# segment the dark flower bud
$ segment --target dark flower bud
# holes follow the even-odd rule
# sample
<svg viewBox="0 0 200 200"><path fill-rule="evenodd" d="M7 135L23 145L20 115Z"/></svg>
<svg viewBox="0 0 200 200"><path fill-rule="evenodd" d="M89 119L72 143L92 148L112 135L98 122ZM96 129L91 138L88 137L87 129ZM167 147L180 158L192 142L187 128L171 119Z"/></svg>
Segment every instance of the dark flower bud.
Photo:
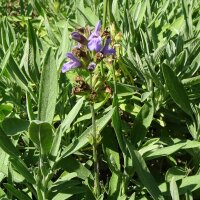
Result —
<svg viewBox="0 0 200 200"><path fill-rule="evenodd" d="M104 57L103 53L99 52L97 54L96 52L95 58L96 56L96 61L101 61Z"/></svg>
<svg viewBox="0 0 200 200"><path fill-rule="evenodd" d="M91 71L93 71L96 67L96 63L92 62L88 65L88 70Z"/></svg>
<svg viewBox="0 0 200 200"><path fill-rule="evenodd" d="M87 45L88 41L83 35L78 32L72 32L71 35L72 39L84 45Z"/></svg>
<svg viewBox="0 0 200 200"><path fill-rule="evenodd" d="M82 50L82 49L78 47L74 47L72 50L73 55L78 56L76 57L82 58L87 56L85 51Z"/></svg>

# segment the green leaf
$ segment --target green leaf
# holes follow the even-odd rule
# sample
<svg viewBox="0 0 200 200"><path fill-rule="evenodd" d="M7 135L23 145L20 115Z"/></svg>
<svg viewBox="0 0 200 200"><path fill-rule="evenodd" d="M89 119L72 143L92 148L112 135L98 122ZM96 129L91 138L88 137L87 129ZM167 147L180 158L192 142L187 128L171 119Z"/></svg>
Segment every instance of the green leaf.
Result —
<svg viewBox="0 0 200 200"><path fill-rule="evenodd" d="M30 122L22 119L16 118L6 118L2 123L2 128L3 130L7 135L12 136L18 133L23 131L27 131L28 129L29 123Z"/></svg>
<svg viewBox="0 0 200 200"><path fill-rule="evenodd" d="M167 182L170 182L172 180L173 176L175 181L176 181L181 179L185 177L186 177L187 173L186 169L176 166L169 168L167 172L166 173L165 178Z"/></svg>
<svg viewBox="0 0 200 200"><path fill-rule="evenodd" d="M164 64L163 63L162 69L166 85L172 98L179 107L185 112L189 115L192 116L192 111L188 97L188 96L181 82L180 82L175 74L172 69L168 66Z"/></svg>
<svg viewBox="0 0 200 200"><path fill-rule="evenodd" d="M170 183L170 191L172 199L173 200L179 200L179 194L177 185L175 180L174 177L173 177Z"/></svg>
<svg viewBox="0 0 200 200"><path fill-rule="evenodd" d="M12 164L17 171L26 179L29 183L34 184L36 183L34 178L32 174L30 172L28 168L22 160L18 158L11 158L9 159Z"/></svg>
<svg viewBox="0 0 200 200"><path fill-rule="evenodd" d="M114 133L113 129L107 128L106 127L102 134L102 141L104 153L106 157L107 161L111 171L116 171L114 172L120 171L121 166L120 165L120 158L118 150L118 143Z"/></svg>
<svg viewBox="0 0 200 200"><path fill-rule="evenodd" d="M39 78L39 72L38 67L36 61L37 58L36 57L37 46L36 43L36 34L33 28L32 24L28 19L27 36L27 40L25 45L24 54L22 59L22 63L24 66L25 71L26 73L33 82L37 83Z"/></svg>
<svg viewBox="0 0 200 200"><path fill-rule="evenodd" d="M134 150L133 146L127 140L127 146L129 150L133 164L133 166L140 180L147 189L151 195L155 200L164 200L164 199L160 190L157 185L157 184L154 179L154 178L151 174L143 158L137 150Z"/></svg>
<svg viewBox="0 0 200 200"><path fill-rule="evenodd" d="M176 144L161 148L157 148L155 149L145 153L144 155L145 159L153 159L164 156L167 156L176 152L182 148L187 144L183 142L179 142L181 143Z"/></svg>
<svg viewBox="0 0 200 200"><path fill-rule="evenodd" d="M71 156L70 156L66 158L65 158L60 161L58 166L56 167L61 168L65 171L69 173L71 173L76 172L77 176L75 177L79 177L81 179L86 180L91 174L91 172L81 163L77 160ZM67 166L66 164L67 162Z"/></svg>
<svg viewBox="0 0 200 200"><path fill-rule="evenodd" d="M126 151L126 147L124 146L126 146L124 141L124 137L122 133L121 119L120 118L119 111L118 106L119 108L118 98L116 94L114 94L113 103L112 103L113 105L111 106L116 107L116 108L113 114L112 119L113 129L114 127L115 132L120 148L124 154Z"/></svg>
<svg viewBox="0 0 200 200"><path fill-rule="evenodd" d="M1 157L0 162L0 182L7 176L8 172L8 161L9 155L4 151L0 148L0 159Z"/></svg>
<svg viewBox="0 0 200 200"><path fill-rule="evenodd" d="M13 80L15 80L18 85L23 89L27 91L28 91L28 82L24 74L20 68L19 67L19 66L16 61L11 55L9 58L9 61L6 67L6 69L10 75Z"/></svg>
<svg viewBox="0 0 200 200"><path fill-rule="evenodd" d="M44 62L44 63L42 71L40 83L39 100L39 104L38 119L42 121L46 121L50 123L52 123L52 122L54 115L56 103L56 100L58 91L58 87L57 82L58 82L57 77L57 69L56 67L54 55L52 49L50 48L47 52Z"/></svg>
<svg viewBox="0 0 200 200"><path fill-rule="evenodd" d="M63 135L64 132L68 129L75 118L78 114L83 104L83 100L85 99L81 98L72 109L64 120L59 127L56 132L53 142L51 151L51 155L54 157L57 156L59 150L61 139Z"/></svg>
<svg viewBox="0 0 200 200"><path fill-rule="evenodd" d="M148 129L153 119L154 109L152 103L146 102L148 103L144 104L134 121L134 124L131 133L131 140L135 145L139 142L143 141L146 135Z"/></svg>
<svg viewBox="0 0 200 200"><path fill-rule="evenodd" d="M78 10L85 19L89 24L90 25L95 26L99 19L98 18L95 14L95 12L89 7L84 7L84 3L83 0L79 1L77 5L79 6L77 8Z"/></svg>
<svg viewBox="0 0 200 200"><path fill-rule="evenodd" d="M184 79L181 81L183 85L189 87L189 86L193 86L199 84L200 84L200 75L193 77Z"/></svg>
<svg viewBox="0 0 200 200"><path fill-rule="evenodd" d="M92 125L91 125L73 142L68 146L67 147L64 151L62 155L58 160L57 162L61 160L61 159L70 155L77 151L87 144L89 143L90 137L92 133ZM98 133L99 135L101 131L104 128L111 118L115 109L114 108L111 110L105 115L101 118L96 121L96 125L97 127L96 129Z"/></svg>
<svg viewBox="0 0 200 200"><path fill-rule="evenodd" d="M6 68L7 64L9 61L11 53L13 48L13 43L8 49L4 56L4 57L1 62L0 65L1 69L0 76L3 75L4 72Z"/></svg>
<svg viewBox="0 0 200 200"><path fill-rule="evenodd" d="M199 181L200 175L198 174L199 175L195 175L186 177L179 181L177 181L177 183L179 190L179 195L186 194L188 191L192 192L200 188L200 183ZM169 193L169 188L167 183L165 182L160 185L159 186L160 190L167 195L171 195Z"/></svg>
<svg viewBox="0 0 200 200"><path fill-rule="evenodd" d="M37 146L40 150L42 154L48 154L50 151L52 146L54 134L51 126L48 122L44 122L35 120L33 121L32 121L29 127L29 132L30 138Z"/></svg>
<svg viewBox="0 0 200 200"><path fill-rule="evenodd" d="M1 128L0 129L0 147L8 154L12 157L18 157L19 155L19 153L15 146L13 144L9 137L5 134Z"/></svg>
<svg viewBox="0 0 200 200"><path fill-rule="evenodd" d="M30 94L27 92L26 95L26 104L27 112L29 120L30 121L34 120L35 118L33 111L33 104L32 103Z"/></svg>
<svg viewBox="0 0 200 200"><path fill-rule="evenodd" d="M17 197L17 199L22 200L31 200L31 198L25 193L24 192L17 189L15 187L10 184L4 184L5 188L10 192L14 195L13 196Z"/></svg>
<svg viewBox="0 0 200 200"><path fill-rule="evenodd" d="M31 2L30 0L31 4L33 7L38 13L39 14L44 17L45 13L42 5L40 5L42 4L37 1L39 0L31 0Z"/></svg>
<svg viewBox="0 0 200 200"><path fill-rule="evenodd" d="M112 173L111 177L110 178L109 184L109 188L108 192L109 200L115 200L119 198L121 194L121 192L123 185L122 176L118 175L120 174Z"/></svg>

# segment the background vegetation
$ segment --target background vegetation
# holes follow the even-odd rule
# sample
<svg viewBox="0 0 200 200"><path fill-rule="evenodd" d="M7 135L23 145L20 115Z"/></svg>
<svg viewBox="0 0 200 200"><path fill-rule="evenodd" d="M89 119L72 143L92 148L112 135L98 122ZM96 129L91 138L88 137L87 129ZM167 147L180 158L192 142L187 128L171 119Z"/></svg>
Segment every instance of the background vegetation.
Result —
<svg viewBox="0 0 200 200"><path fill-rule="evenodd" d="M65 0L22 0L18 1L10 0L1 0L0 5L0 157L0 199L4 200L13 199L25 200L36 199L48 199L59 200L64 199L107 200L171 199L175 200L182 199L190 200L195 199L200 199L200 140L200 95L199 91L200 81L200 0L92 0L77 0L71 1ZM114 91L114 85L118 86L115 95L104 96L94 105L97 120L99 169L100 187L100 195L95 196L94 189L94 177L91 134L92 130L89 103L79 95L73 95L74 78L80 72L74 71L62 75L61 68L65 60L66 52L70 51L74 43L69 37L70 33L78 28L86 26L93 28L99 19L103 22L103 28L110 30L110 24L115 24L115 34L121 32L123 36L121 41L117 44L120 51L112 69L109 63L104 63L101 67L104 73L104 79L98 74L96 82L105 83ZM88 73L80 74L87 80ZM94 73L99 74L99 66Z"/></svg>

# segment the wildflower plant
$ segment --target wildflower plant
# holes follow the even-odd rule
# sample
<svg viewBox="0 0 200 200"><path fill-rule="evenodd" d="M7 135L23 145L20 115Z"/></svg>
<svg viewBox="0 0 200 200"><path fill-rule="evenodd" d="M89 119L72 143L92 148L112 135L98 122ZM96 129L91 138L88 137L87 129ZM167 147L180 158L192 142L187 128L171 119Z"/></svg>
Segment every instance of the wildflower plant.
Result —
<svg viewBox="0 0 200 200"><path fill-rule="evenodd" d="M94 191L96 198L100 195L99 172L99 167L98 154L97 149L99 140L96 128L95 112L94 107L94 103L96 100L98 88L94 88L93 79L93 72L100 62L102 62L106 57L111 56L115 57L116 53L115 49L111 45L111 40L112 42L111 36L107 30L106 36L101 30L101 21L98 21L93 31L87 28L85 28L83 33L79 31L71 32L71 38L77 42L77 45L73 48L71 52L67 53L67 58L71 59L68 62L63 64L62 71L63 73L67 72L71 70L78 69L85 70L89 72L90 80L88 85L81 77L77 77L76 80L77 83L80 83L79 87L76 87L80 90L74 89L74 94L78 93L79 95L82 89L83 94L89 94L89 98L85 95L87 99L88 99L90 103L90 107L92 118L92 125L93 129L92 140L93 151L94 171ZM111 93L107 86L103 92Z"/></svg>

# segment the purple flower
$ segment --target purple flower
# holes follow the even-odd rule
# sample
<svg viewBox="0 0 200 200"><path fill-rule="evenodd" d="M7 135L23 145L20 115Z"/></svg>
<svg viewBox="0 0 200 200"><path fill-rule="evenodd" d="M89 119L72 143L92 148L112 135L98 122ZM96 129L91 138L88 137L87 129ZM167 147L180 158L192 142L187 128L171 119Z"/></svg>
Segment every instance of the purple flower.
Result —
<svg viewBox="0 0 200 200"><path fill-rule="evenodd" d="M100 32L99 31L101 26L101 22L99 20L98 23L96 25L94 30L91 34L88 39L89 43L88 41L88 49L91 51L96 50L94 51L99 52L101 50L102 46L102 39L100 35Z"/></svg>
<svg viewBox="0 0 200 200"><path fill-rule="evenodd" d="M72 39L80 43L81 44L86 45L88 42L86 38L81 34L78 32L72 32L71 35Z"/></svg>
<svg viewBox="0 0 200 200"><path fill-rule="evenodd" d="M96 65L96 63L92 62L88 65L88 70L91 71L93 71L95 69Z"/></svg>
<svg viewBox="0 0 200 200"><path fill-rule="evenodd" d="M81 66L81 64L79 60L75 57L74 56L72 53L67 53L67 57L71 59L69 62L63 64L62 71L62 73L66 73L64 72L71 70L80 66Z"/></svg>
<svg viewBox="0 0 200 200"><path fill-rule="evenodd" d="M105 55L111 55L116 53L115 50L116 49L110 48L109 49L109 45L111 41L111 38L108 38L106 41L105 45L102 50L101 52Z"/></svg>

